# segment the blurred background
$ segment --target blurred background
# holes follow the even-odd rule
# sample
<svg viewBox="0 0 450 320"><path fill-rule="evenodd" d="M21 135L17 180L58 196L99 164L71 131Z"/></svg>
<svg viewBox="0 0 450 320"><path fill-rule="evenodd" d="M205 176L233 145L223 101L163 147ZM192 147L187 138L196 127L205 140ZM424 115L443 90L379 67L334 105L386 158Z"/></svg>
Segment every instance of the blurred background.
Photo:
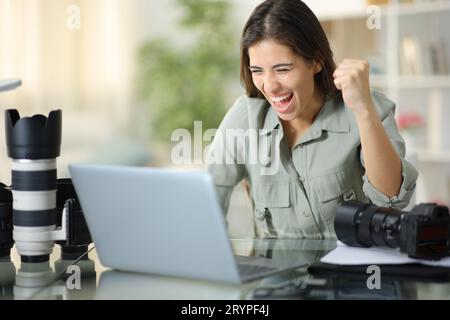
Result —
<svg viewBox="0 0 450 320"><path fill-rule="evenodd" d="M0 0L0 79L21 78L23 85L13 91L0 93L1 110L16 108L24 116L47 112L59 108L63 110L63 130L61 155L58 159L58 177L68 177L67 164L74 162L96 162L113 164L171 166L172 131L183 127L193 134L193 121L202 121L202 131L216 127L236 97L244 92L239 80L239 39L246 20L259 1L247 0ZM397 104L397 121L407 144L408 157L417 167L420 173L415 202L431 201L450 205L450 106L450 48L450 0L430 0L392 1L386 0L311 0L306 2L319 18L328 35L338 64L343 58L366 58L371 66L371 86L382 91ZM233 195L229 218L232 236L252 236L251 203L239 185ZM7 156L2 114L0 137L0 181L10 185L10 162Z"/></svg>

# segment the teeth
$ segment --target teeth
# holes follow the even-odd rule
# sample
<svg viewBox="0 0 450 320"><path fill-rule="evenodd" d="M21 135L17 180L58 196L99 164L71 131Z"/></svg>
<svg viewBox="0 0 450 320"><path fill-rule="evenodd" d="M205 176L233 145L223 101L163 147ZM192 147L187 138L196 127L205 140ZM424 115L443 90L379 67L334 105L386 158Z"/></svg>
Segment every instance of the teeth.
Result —
<svg viewBox="0 0 450 320"><path fill-rule="evenodd" d="M278 97L272 97L272 101L276 102L280 102L290 97L292 95L290 94L287 95Z"/></svg>

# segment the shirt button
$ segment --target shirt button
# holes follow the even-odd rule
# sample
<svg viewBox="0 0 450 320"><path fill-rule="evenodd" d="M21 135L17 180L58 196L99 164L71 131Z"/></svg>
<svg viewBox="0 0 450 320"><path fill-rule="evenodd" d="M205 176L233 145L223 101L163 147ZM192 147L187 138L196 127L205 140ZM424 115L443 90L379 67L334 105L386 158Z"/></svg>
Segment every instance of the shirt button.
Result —
<svg viewBox="0 0 450 320"><path fill-rule="evenodd" d="M303 176L299 176L298 178L303 184L305 182L305 178Z"/></svg>
<svg viewBox="0 0 450 320"><path fill-rule="evenodd" d="M303 213L305 217L309 217L309 213L306 209L304 212L303 210Z"/></svg>

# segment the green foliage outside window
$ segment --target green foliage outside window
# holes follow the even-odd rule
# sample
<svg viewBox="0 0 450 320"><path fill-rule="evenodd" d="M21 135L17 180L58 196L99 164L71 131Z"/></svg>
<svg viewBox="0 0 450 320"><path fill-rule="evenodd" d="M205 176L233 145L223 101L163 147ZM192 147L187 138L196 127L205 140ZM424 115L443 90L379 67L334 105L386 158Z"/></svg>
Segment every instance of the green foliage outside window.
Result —
<svg viewBox="0 0 450 320"><path fill-rule="evenodd" d="M238 60L236 46L233 40L233 31L230 27L228 16L230 5L227 1L195 0L178 0L178 4L184 9L184 16L179 25L194 39L194 43L190 44L188 48L178 48L165 39L158 39L150 41L144 44L139 53L139 97L150 110L150 124L153 139L159 142L168 143L173 131L178 128L188 129L192 134L194 121L199 120L203 122L203 130L211 128L217 128L228 107L226 99L226 90L231 80L235 80L238 75Z"/></svg>

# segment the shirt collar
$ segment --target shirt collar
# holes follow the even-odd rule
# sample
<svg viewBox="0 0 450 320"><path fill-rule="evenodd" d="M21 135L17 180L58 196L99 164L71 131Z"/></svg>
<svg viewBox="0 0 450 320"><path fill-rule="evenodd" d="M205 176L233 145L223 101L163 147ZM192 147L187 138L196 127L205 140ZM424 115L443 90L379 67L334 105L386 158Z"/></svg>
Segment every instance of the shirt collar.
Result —
<svg viewBox="0 0 450 320"><path fill-rule="evenodd" d="M268 108L262 128L262 130L260 130L259 135L267 135L272 132L272 131L277 129L282 128L281 123L275 111L267 101L264 101L264 102L263 106L267 108Z"/></svg>
<svg viewBox="0 0 450 320"><path fill-rule="evenodd" d="M320 135L321 130L345 133L351 131L344 104L341 97L336 97L334 98L328 98L325 102L315 120L311 128L314 133L314 136ZM260 135L266 135L277 129L282 128L281 123L275 111L266 100L263 106L268 108Z"/></svg>
<svg viewBox="0 0 450 320"><path fill-rule="evenodd" d="M328 98L322 108L315 122L317 122L321 129L324 130L343 133L350 132L350 126L348 118L347 111L345 105L342 100L341 96L333 98Z"/></svg>

